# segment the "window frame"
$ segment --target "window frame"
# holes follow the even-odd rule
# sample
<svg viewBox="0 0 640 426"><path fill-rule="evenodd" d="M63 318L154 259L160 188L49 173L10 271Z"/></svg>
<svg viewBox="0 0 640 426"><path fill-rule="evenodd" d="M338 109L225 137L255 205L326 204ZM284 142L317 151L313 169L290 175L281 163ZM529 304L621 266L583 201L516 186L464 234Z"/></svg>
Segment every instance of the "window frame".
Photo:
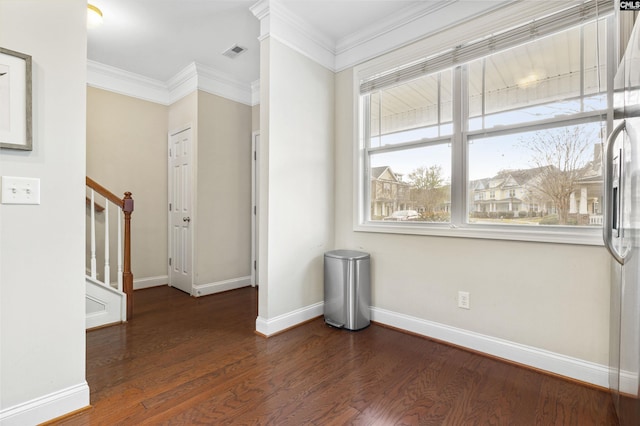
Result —
<svg viewBox="0 0 640 426"><path fill-rule="evenodd" d="M400 62L393 60L393 54L384 55L378 64L366 67L356 67L353 76L354 116L356 120L354 124L354 203L353 230L359 232L370 232L489 239L603 246L601 227L571 226L536 227L529 225L511 225L469 223L468 218L470 207L468 181L468 141L475 136L520 133L589 122L604 121L609 134L613 121L612 114L613 78L617 65L614 38L614 15L610 13L603 16L607 23L606 39L607 105L606 110L582 112L569 116L554 117L529 123L521 123L471 131L466 130L468 115L466 76L467 64L453 64L453 122L454 134L422 141L417 141L372 148L367 147L368 133L362 117L370 115L360 91L360 82L382 70L381 64L386 64L386 70L410 61L406 55L397 55ZM443 143L450 141L452 150L451 163L451 223L371 221L369 214L371 203L370 153L375 153ZM419 56L425 52L413 52ZM573 27L569 24L566 29Z"/></svg>

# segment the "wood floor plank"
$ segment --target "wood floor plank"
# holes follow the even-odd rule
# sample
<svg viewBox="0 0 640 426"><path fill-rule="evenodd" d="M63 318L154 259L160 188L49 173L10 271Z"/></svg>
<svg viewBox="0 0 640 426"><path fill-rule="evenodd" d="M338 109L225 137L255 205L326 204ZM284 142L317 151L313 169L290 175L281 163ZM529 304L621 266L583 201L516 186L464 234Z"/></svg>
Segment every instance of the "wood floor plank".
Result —
<svg viewBox="0 0 640 426"><path fill-rule="evenodd" d="M136 317L131 323L87 332L87 378L91 391L92 408L56 423L62 425L277 425L556 425L617 425L610 396L605 392L432 341L374 325L357 332L331 328L318 319L268 339L254 334L258 292L252 287L195 299L169 286L136 291Z"/></svg>

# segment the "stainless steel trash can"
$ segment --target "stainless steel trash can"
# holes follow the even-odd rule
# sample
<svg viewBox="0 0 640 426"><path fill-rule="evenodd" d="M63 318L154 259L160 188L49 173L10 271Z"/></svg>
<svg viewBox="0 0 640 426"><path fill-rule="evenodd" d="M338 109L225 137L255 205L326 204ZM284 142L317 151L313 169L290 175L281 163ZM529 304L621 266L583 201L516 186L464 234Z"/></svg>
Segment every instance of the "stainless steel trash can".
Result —
<svg viewBox="0 0 640 426"><path fill-rule="evenodd" d="M325 322L331 326L353 330L357 330L367 327L370 323L370 305L371 301L370 278L370 257L368 253L350 250L335 250L325 253L324 258L324 314Z"/></svg>

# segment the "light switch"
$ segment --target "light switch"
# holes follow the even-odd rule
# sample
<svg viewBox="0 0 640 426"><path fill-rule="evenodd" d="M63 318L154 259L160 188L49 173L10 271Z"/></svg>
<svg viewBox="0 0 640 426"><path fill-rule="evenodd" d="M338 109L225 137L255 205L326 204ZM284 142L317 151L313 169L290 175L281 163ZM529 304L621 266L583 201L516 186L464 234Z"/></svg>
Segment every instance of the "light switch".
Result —
<svg viewBox="0 0 640 426"><path fill-rule="evenodd" d="M2 193L2 204L40 204L40 178L10 177L12 176L2 176Z"/></svg>

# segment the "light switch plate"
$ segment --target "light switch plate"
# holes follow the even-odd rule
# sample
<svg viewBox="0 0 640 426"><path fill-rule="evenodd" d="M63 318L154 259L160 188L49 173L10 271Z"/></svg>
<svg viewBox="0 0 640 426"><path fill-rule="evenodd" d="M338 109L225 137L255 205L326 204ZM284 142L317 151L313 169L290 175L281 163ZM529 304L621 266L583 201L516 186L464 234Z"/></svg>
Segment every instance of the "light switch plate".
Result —
<svg viewBox="0 0 640 426"><path fill-rule="evenodd" d="M2 189L1 193L2 197L2 204L40 204L40 179L38 178L15 177L9 176L2 176Z"/></svg>

